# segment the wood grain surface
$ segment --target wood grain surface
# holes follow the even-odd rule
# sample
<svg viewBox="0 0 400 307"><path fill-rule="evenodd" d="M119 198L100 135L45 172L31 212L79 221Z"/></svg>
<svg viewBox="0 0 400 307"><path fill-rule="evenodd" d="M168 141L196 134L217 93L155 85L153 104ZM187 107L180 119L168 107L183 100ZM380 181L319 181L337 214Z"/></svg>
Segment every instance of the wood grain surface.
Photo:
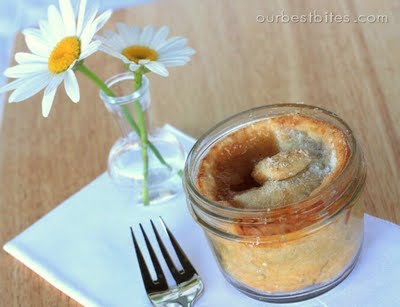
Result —
<svg viewBox="0 0 400 307"><path fill-rule="evenodd" d="M400 60L399 1L349 0L330 1L196 0L168 0L116 12L106 27L114 30L116 22L141 25L169 25L173 34L189 37L189 45L198 51L192 62L185 67L171 70L168 79L151 75L153 110L159 122L168 122L196 137L227 116L252 107L279 102L302 102L324 107L337 113L350 124L363 146L368 166L368 176L365 193L365 212L400 224L399 182L400 154ZM77 105L69 101L63 89L60 89L49 118L44 120L41 115L41 94L21 104L7 104L0 133L0 243L4 244L104 171L109 149L119 135L118 128L98 97L98 89L80 74L81 100ZM0 306L77 306L75 302L47 283L5 252L1 252ZM388 23L258 23L255 16L279 14L282 9L287 15L308 14L314 10L356 17L361 14L388 15ZM95 54L86 63L102 77L107 78L123 69L118 61L103 54ZM22 36L18 34L14 51L26 51Z"/></svg>

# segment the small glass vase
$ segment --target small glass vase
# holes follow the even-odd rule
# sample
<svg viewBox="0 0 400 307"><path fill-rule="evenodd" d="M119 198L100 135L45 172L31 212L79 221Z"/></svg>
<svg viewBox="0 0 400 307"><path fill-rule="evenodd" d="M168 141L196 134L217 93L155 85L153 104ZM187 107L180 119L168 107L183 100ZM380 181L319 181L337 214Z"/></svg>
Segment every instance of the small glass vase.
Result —
<svg viewBox="0 0 400 307"><path fill-rule="evenodd" d="M107 96L104 92L100 91L100 96L107 108L113 115L120 128L122 135L111 148L108 159L108 173L114 183L137 203L143 203L143 192L144 172L142 150L142 143L138 132L139 124L135 104L140 104L146 123L149 143L148 148L148 179L150 204L161 203L174 197L182 188L181 178L178 173L183 169L185 158L185 153L182 145L173 133L164 128L159 129L152 127L152 118L150 110L151 103L149 79L144 75L141 88L136 91L133 73L123 73L114 76L106 81L107 86L115 93L116 97Z"/></svg>

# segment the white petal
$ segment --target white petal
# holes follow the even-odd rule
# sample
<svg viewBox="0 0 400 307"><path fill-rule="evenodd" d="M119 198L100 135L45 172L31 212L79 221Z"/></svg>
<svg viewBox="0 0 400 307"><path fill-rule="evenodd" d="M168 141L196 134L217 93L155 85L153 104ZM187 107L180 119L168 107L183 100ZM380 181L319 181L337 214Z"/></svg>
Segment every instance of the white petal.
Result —
<svg viewBox="0 0 400 307"><path fill-rule="evenodd" d="M22 31L22 32L24 36L33 36L39 39L40 40L46 41L48 39L45 39L42 33L39 29L33 28L27 28Z"/></svg>
<svg viewBox="0 0 400 307"><path fill-rule="evenodd" d="M83 50L86 49L93 37L95 33L96 25L93 23L92 23L86 27L85 28L82 33L80 38L81 42L81 46Z"/></svg>
<svg viewBox="0 0 400 307"><path fill-rule="evenodd" d="M123 63L128 64L137 64L135 62L128 59L124 56L122 56L121 61L122 59Z"/></svg>
<svg viewBox="0 0 400 307"><path fill-rule="evenodd" d="M45 72L45 73L40 74L33 77L26 80L25 83L20 86L11 94L9 98L9 102L19 102L31 97L36 94L48 85L49 82L51 77L49 73Z"/></svg>
<svg viewBox="0 0 400 307"><path fill-rule="evenodd" d="M154 27L149 25L150 26L146 26L142 31L139 38L139 44L143 46L149 46L150 43L155 33L155 29Z"/></svg>
<svg viewBox="0 0 400 307"><path fill-rule="evenodd" d="M127 60L129 63L129 60L119 52L114 50L115 49L110 48L110 47L103 44L104 45L101 45L99 49L104 52L114 57L118 58L122 60Z"/></svg>
<svg viewBox="0 0 400 307"><path fill-rule="evenodd" d="M134 72L135 71L141 66L135 63L131 63L129 66L129 69Z"/></svg>
<svg viewBox="0 0 400 307"><path fill-rule="evenodd" d="M129 45L129 43L124 41L121 35L118 34L111 31L107 31L105 32L106 38L104 42L105 44L118 51L121 51Z"/></svg>
<svg viewBox="0 0 400 307"><path fill-rule="evenodd" d="M97 33L105 24L110 18L112 14L112 10L108 10L106 11L96 18L95 22L97 23L96 30Z"/></svg>
<svg viewBox="0 0 400 307"><path fill-rule="evenodd" d="M138 62L139 64L144 65L151 62L151 60L147 59L140 59Z"/></svg>
<svg viewBox="0 0 400 307"><path fill-rule="evenodd" d="M182 49L170 50L168 52L164 52L161 56L160 54L160 58L165 58L173 56L191 56L195 54L196 52L194 49L190 48L186 48Z"/></svg>
<svg viewBox="0 0 400 307"><path fill-rule="evenodd" d="M154 36L152 40L149 45L150 48L157 49L160 45L162 43L165 41L169 33L169 28L166 26L164 26L160 28Z"/></svg>
<svg viewBox="0 0 400 307"><path fill-rule="evenodd" d="M57 76L58 77L53 78L50 82L46 89L45 88L44 95L42 101L42 114L44 117L48 117L50 111L53 103L57 88L62 81L64 79Z"/></svg>
<svg viewBox="0 0 400 307"><path fill-rule="evenodd" d="M106 41L107 41L115 35L116 35L116 33L112 31L108 30L106 30L103 32L103 36L98 36L101 37Z"/></svg>
<svg viewBox="0 0 400 307"><path fill-rule="evenodd" d="M90 43L88 47L82 52L79 58L79 60L85 59L86 58L93 54L94 52L98 51L100 46L101 46L101 42L97 40Z"/></svg>
<svg viewBox="0 0 400 307"><path fill-rule="evenodd" d="M160 55L174 49L179 49L183 48L186 44L187 43L187 39L183 37L173 37L168 40L160 47L156 50Z"/></svg>
<svg viewBox="0 0 400 307"><path fill-rule="evenodd" d="M4 75L10 78L20 78L28 75L40 73L40 72L49 70L48 69L48 65L47 64L39 63L35 63L31 64L20 64L9 68L5 70Z"/></svg>
<svg viewBox="0 0 400 307"><path fill-rule="evenodd" d="M158 61L168 67L175 66L180 66L184 65L190 61L190 58L188 57L168 57L170 58L162 59L158 59Z"/></svg>
<svg viewBox="0 0 400 307"><path fill-rule="evenodd" d="M162 76L166 77L169 75L168 71L164 65L160 63L155 61L148 62L150 63L145 64L145 67L149 69L149 70Z"/></svg>
<svg viewBox="0 0 400 307"><path fill-rule="evenodd" d="M117 25L116 26L118 31L124 42L129 43L131 38L131 34L130 29L126 24L121 23L117 23Z"/></svg>
<svg viewBox="0 0 400 307"><path fill-rule="evenodd" d="M139 41L139 37L141 33L141 29L139 27L135 26L133 27L131 27L129 31L130 32L129 36L130 36L129 40L127 42L131 45L137 45Z"/></svg>
<svg viewBox="0 0 400 307"><path fill-rule="evenodd" d="M48 19L49 25L57 39L60 40L65 36L64 26L62 18L60 13L57 8L53 5L50 5L48 9Z"/></svg>
<svg viewBox="0 0 400 307"><path fill-rule="evenodd" d="M77 103L80 99L80 95L78 82L74 72L72 70L68 70L66 74L64 81L64 86L67 94L73 102Z"/></svg>
<svg viewBox="0 0 400 307"><path fill-rule="evenodd" d="M87 26L82 33L81 37L82 48L85 49L89 44L96 32L100 30L108 20L111 16L112 12L110 9L99 16L93 21L91 25Z"/></svg>
<svg viewBox="0 0 400 307"><path fill-rule="evenodd" d="M84 20L86 7L86 0L81 0L80 2L78 15L77 26L77 32L76 30L77 36L80 36L81 32L82 32Z"/></svg>
<svg viewBox="0 0 400 307"><path fill-rule="evenodd" d="M158 60L167 67L182 66L186 64L187 64L188 61L186 61L173 59L171 60Z"/></svg>
<svg viewBox="0 0 400 307"><path fill-rule="evenodd" d="M91 25L95 18L98 11L98 2L96 1L92 1L90 6L86 7L86 12L85 10L84 15L82 18L82 26L80 27L80 31L77 31L77 36L80 37L85 29L87 27Z"/></svg>
<svg viewBox="0 0 400 307"><path fill-rule="evenodd" d="M110 30L105 30L104 33L104 37L107 39L109 39L119 34L117 34L117 33Z"/></svg>
<svg viewBox="0 0 400 307"><path fill-rule="evenodd" d="M29 35L27 35L26 37L25 35L25 40L28 47L31 52L43 57L47 58L50 54L51 50L49 44L41 39L37 37Z"/></svg>
<svg viewBox="0 0 400 307"><path fill-rule="evenodd" d="M54 91L45 91L42 101L42 116L44 117L48 117L49 114L55 97L56 91L56 89L52 90Z"/></svg>
<svg viewBox="0 0 400 307"><path fill-rule="evenodd" d="M113 39L117 34L114 32L109 30L105 30L103 33L103 35L96 35L97 39L100 39L103 43L108 44L112 38Z"/></svg>
<svg viewBox="0 0 400 307"><path fill-rule="evenodd" d="M66 73L65 71L64 73L63 73L56 75L52 75L52 78L49 83L48 90L49 91L51 91L56 88L61 84L65 77Z"/></svg>
<svg viewBox="0 0 400 307"><path fill-rule="evenodd" d="M50 27L48 21L46 20L39 20L38 24L42 33L42 35L49 43L49 47L50 45L52 46L59 41L58 37L57 36L53 31L52 27Z"/></svg>
<svg viewBox="0 0 400 307"><path fill-rule="evenodd" d="M190 61L191 58L187 56L177 56L172 55L168 56L160 57L158 60L162 62L162 61L173 60L181 60L186 62Z"/></svg>
<svg viewBox="0 0 400 307"><path fill-rule="evenodd" d="M67 36L71 36L76 35L76 25L74 12L71 4L70 0L59 0L59 5L64 24L65 34Z"/></svg>
<svg viewBox="0 0 400 307"><path fill-rule="evenodd" d="M36 63L46 63L48 62L46 58L31 53L19 52L15 54L15 59L19 64Z"/></svg>
<svg viewBox="0 0 400 307"><path fill-rule="evenodd" d="M3 93L8 91L13 90L19 87L25 83L26 83L28 79L31 79L28 77L24 77L26 78L21 78L13 81L7 84L0 88L0 93Z"/></svg>

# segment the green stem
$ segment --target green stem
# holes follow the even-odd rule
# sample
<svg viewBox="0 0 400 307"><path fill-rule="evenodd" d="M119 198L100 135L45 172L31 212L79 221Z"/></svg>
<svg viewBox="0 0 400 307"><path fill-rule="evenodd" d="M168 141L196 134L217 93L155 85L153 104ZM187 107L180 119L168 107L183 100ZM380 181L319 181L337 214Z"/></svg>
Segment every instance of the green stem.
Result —
<svg viewBox="0 0 400 307"><path fill-rule="evenodd" d="M134 71L135 81L135 89L136 91L140 89L142 85L143 79L143 73L141 69L138 69L135 73Z"/></svg>
<svg viewBox="0 0 400 307"><path fill-rule="evenodd" d="M140 67L135 73L134 71L135 81L136 87L135 85L135 90L137 90L141 87L142 83L143 75L147 72L149 72L150 71L146 69L148 68ZM183 173L182 169L181 171L180 169L177 174L181 177L182 177ZM171 168L169 165L167 165L170 170L172 170L172 166ZM149 143L150 148L151 147L151 143ZM161 155L160 156L162 159ZM147 131L146 132L147 134Z"/></svg>
<svg viewBox="0 0 400 307"><path fill-rule="evenodd" d="M140 136L140 131L139 127L132 116L128 106L123 104L122 109L122 110L128 122L138 135ZM164 159L161 154L155 146L151 141L148 141L148 145L153 152L154 154L160 162L161 163L169 169L173 169L172 168Z"/></svg>
<svg viewBox="0 0 400 307"><path fill-rule="evenodd" d="M116 97L115 93L111 89L92 71L86 66L82 62L76 66L76 70L81 72L93 81L94 81L97 86L108 96L112 97ZM128 122L134 130L139 136L140 133L139 128L131 114L127 105L123 105L122 110ZM160 162L164 165L169 169L173 169L164 159L156 147L149 141L148 145Z"/></svg>
<svg viewBox="0 0 400 307"><path fill-rule="evenodd" d="M115 93L99 78L96 74L81 62L81 63L78 64L75 69L83 73L84 74L93 81L94 81L97 86L108 96L112 97L116 97Z"/></svg>
<svg viewBox="0 0 400 307"><path fill-rule="evenodd" d="M149 198L148 175L149 170L148 147L148 135L146 122L143 110L139 100L135 100L134 103L138 119L140 133L140 137L142 146L143 174L143 201L144 205L149 205ZM142 85L142 71L138 71L134 73L135 77L135 89L136 91L140 89Z"/></svg>
<svg viewBox="0 0 400 307"><path fill-rule="evenodd" d="M137 99L134 103L138 118L138 120L140 131L140 135L142 146L143 174L143 201L144 205L148 205L149 203L149 198L148 175L149 168L148 149L147 150L148 143L148 136L147 132L145 119L142 108L140 103Z"/></svg>

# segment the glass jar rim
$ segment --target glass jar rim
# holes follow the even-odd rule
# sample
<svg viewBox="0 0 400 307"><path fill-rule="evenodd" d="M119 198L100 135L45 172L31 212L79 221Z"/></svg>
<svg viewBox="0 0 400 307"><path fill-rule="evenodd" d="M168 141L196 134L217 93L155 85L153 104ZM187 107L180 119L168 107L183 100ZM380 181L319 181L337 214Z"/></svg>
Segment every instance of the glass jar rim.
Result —
<svg viewBox="0 0 400 307"><path fill-rule="evenodd" d="M336 114L323 108L305 104L290 103L272 104L250 109L231 116L215 125L200 137L192 148L188 155L184 171L184 185L187 192L199 199L208 206L200 208L205 211L210 215L215 217L229 220L244 217L256 217L268 215L268 217L274 217L279 216L288 209L302 209L302 210L314 208L315 204L320 203L324 196L330 194L330 188L339 182L348 177L352 170L350 166L354 165L354 161L360 154L357 142L351 129L345 121ZM320 189L318 193L297 202L274 208L237 208L225 206L216 201L210 199L203 195L197 186L197 176L190 176L190 169L191 165L197 163L193 161L194 153L204 147L202 143L212 132L222 127L227 123L235 119L254 112L262 110L274 109L277 108L301 108L306 109L324 114L341 124L346 130L346 138L351 149L349 157L342 171L328 184ZM359 190L360 186L357 184L353 191ZM332 201L333 203L342 196L338 195L336 199ZM254 122L249 122L248 124L242 125L240 127L246 126ZM347 191L351 183L349 183L344 193ZM263 119L274 116L267 116ZM216 213L221 211L221 215ZM342 206L345 207L347 203Z"/></svg>
<svg viewBox="0 0 400 307"><path fill-rule="evenodd" d="M104 91L100 90L99 94L102 100L108 104L113 105L122 105L127 104L135 100L137 100L145 94L149 89L149 79L143 74L142 86L137 90L136 90L130 94L122 96L116 96L116 97L105 95ZM105 84L110 88L119 82L127 80L134 80L135 78L133 72L124 72L126 73L121 73L113 76L106 80Z"/></svg>

